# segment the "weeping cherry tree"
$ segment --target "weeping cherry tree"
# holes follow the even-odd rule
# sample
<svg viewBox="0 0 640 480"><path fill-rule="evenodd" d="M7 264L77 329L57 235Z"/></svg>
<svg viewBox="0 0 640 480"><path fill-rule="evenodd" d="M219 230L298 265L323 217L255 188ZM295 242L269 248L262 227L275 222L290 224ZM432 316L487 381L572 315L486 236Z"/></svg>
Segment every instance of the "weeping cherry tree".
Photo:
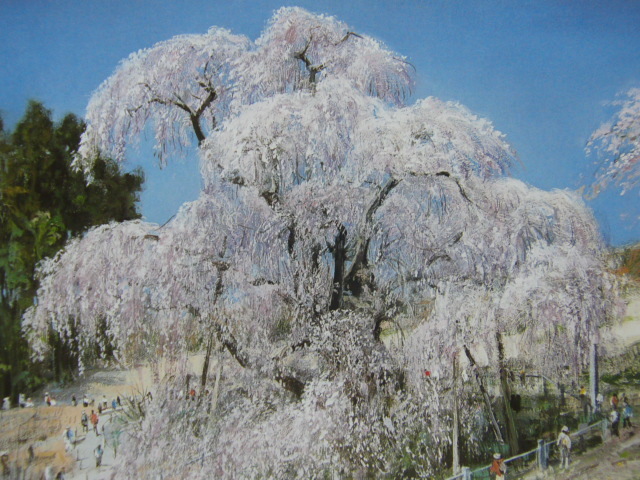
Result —
<svg viewBox="0 0 640 480"><path fill-rule="evenodd" d="M41 265L38 301L23 320L35 354L46 356L50 331L79 346L86 364L111 354L121 362L168 357L180 362L192 352L207 352L202 383L205 387L209 355L215 350L226 375L217 378L215 399L187 409L174 376L158 384L154 401L163 413L147 417L128 437L124 466L150 478L158 474L197 478L322 478L326 473L394 478L404 475L429 477L451 461L453 422L463 425L466 458L472 458L482 435L477 419L491 417L493 436L519 448L512 418L495 415L480 363L490 370L508 396L506 339L519 344L511 358L550 372L569 366L578 373L586 361L590 338L616 315L614 285L605 267L602 244L593 216L577 196L569 192L544 192L507 177L516 156L501 133L459 104L429 98L405 105L413 84L413 66L377 41L334 19L295 8L281 8L255 42L214 27L205 35L179 36L132 55L99 87L88 104L86 132L76 164L86 169L98 151L124 160L127 147L150 125L155 131L157 151L163 162L197 140L204 188L197 200L184 205L172 221L161 227L135 220L96 228Z"/></svg>

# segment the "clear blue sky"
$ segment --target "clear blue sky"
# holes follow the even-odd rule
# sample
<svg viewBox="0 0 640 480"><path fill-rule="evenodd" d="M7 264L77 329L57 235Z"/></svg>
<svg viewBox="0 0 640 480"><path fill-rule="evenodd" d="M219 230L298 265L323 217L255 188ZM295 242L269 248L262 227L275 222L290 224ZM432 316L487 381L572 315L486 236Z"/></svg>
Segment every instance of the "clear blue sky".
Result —
<svg viewBox="0 0 640 480"><path fill-rule="evenodd" d="M298 5L314 12L331 14L351 25L354 29L382 40L392 49L408 57L417 69L416 99L432 95L442 99L459 101L478 115L488 117L518 151L523 164L513 175L541 189L576 188L590 180L595 168L582 150L591 132L613 112L604 104L626 89L640 85L640 1L608 1L380 0L301 1L292 4L277 1L219 0L0 0L0 111L9 127L21 117L29 98L41 100L59 117L69 111L82 115L92 91L111 74L118 62L130 53L181 33L202 33L215 24L256 39L274 10L284 5ZM149 152L143 150L137 157L147 173L146 189L142 197L142 213L150 221L162 223L175 213L182 202L197 198L200 182L194 158L158 171ZM640 223L624 217L631 210L638 212L638 193L620 197L615 189L590 202L607 240L614 245L640 240Z"/></svg>

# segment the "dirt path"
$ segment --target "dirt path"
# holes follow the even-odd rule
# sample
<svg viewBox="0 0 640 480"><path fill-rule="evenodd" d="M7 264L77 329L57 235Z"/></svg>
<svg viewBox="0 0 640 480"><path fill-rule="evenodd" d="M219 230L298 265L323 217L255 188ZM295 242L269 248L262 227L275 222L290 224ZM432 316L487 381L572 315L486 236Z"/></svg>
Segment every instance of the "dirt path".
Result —
<svg viewBox="0 0 640 480"><path fill-rule="evenodd" d="M561 470L558 465L551 465L547 471L534 473L526 477L527 480L555 479L560 480L640 480L640 426L635 425L633 429L625 429L620 432L620 438L612 437L599 447L587 451L581 455L573 455L570 467L566 470Z"/></svg>
<svg viewBox="0 0 640 480"><path fill-rule="evenodd" d="M112 479L113 467L117 458L113 442L113 434L117 427L114 423L116 413L111 410L109 410L100 416L99 423L99 436L91 429L83 439L77 443L72 452L76 461L75 468L66 478L70 479L85 480ZM97 468L94 452L98 445L101 445L104 451L101 466Z"/></svg>
<svg viewBox="0 0 640 480"><path fill-rule="evenodd" d="M45 406L41 396L34 398L35 408L13 408L8 411L0 411L0 451L8 453L11 470L11 478L43 479L47 468L53 476L64 469L66 479L94 479L111 478L111 468L114 464L114 455L112 410L108 409L101 415L99 425L105 429L106 436L101 435L97 437L92 430L86 436L82 431L80 419L84 409L89 415L92 409L97 410L97 403L105 397L109 405L114 398L134 395L151 385L151 377L147 368L126 370L96 370L70 385L63 388L50 387L48 391L55 400L56 406ZM66 450L62 434L68 425L75 433L77 442L70 450ZM100 442L104 449L103 466L96 470L93 451ZM81 406L82 399L85 394L96 403L86 408ZM80 405L72 406L72 398L74 394Z"/></svg>

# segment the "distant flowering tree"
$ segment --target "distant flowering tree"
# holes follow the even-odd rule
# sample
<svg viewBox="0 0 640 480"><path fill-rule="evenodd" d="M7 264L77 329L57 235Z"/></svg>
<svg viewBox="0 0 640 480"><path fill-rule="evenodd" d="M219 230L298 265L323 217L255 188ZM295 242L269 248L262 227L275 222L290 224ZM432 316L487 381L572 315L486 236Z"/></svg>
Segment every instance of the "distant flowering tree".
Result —
<svg viewBox="0 0 640 480"><path fill-rule="evenodd" d="M141 475L187 476L194 478L321 478L328 473L381 476L431 475L448 460L453 422L461 425L469 456L485 430L480 419L489 414L496 437L503 435L478 368L481 356L508 390L506 338L523 343L516 360L550 370L569 364L580 371L590 336L616 313L594 218L579 199L567 192L540 192L506 176L515 157L502 134L458 104L428 98L406 107L403 101L412 88L411 65L378 43L330 17L314 15L298 8L282 8L255 44L217 28L202 36L177 37L131 57L98 90L88 105L88 128L78 162L90 166L92 152L106 150L123 159L126 145L141 133L147 120L155 121L157 145L164 153L173 145L186 146L190 130L198 141L204 188L198 200L183 206L173 220L163 227L136 221L97 228L42 265L38 304L25 315L24 326L37 353L46 354L46 335L52 331L67 339L77 336L86 361L111 351L123 360L206 351L203 387L213 346L223 350L226 374L212 396L187 409L176 382L161 384L154 401L164 414L148 416L131 436L126 460ZM506 435L517 450L517 434Z"/></svg>
<svg viewBox="0 0 640 480"><path fill-rule="evenodd" d="M602 164L597 174L596 182L593 187L594 193L598 194L601 189L606 187L612 182L622 187L623 194L636 188L640 179L640 88L632 88L625 94L624 98L613 103L620 108L611 121L602 125L591 135L587 147L588 152L595 150L602 159Z"/></svg>

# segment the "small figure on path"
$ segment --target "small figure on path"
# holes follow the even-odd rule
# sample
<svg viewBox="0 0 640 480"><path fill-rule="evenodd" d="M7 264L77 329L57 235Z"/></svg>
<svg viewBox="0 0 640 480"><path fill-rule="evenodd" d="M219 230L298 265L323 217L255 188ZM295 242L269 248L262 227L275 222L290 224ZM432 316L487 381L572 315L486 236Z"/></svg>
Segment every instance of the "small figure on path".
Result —
<svg viewBox="0 0 640 480"><path fill-rule="evenodd" d="M73 407L77 406L77 400L75 395L76 394L72 395L72 402L71 402Z"/></svg>
<svg viewBox="0 0 640 480"><path fill-rule="evenodd" d="M567 426L563 426L557 440L557 446L559 450L560 454L560 468L569 468L571 447L572 447L571 439L569 435L569 429Z"/></svg>
<svg viewBox="0 0 640 480"><path fill-rule="evenodd" d="M598 412L601 410L604 399L602 393L598 393L596 397L596 411Z"/></svg>
<svg viewBox="0 0 640 480"><path fill-rule="evenodd" d="M83 398L83 405L86 409L89 405L89 400L86 394L85 394Z"/></svg>
<svg viewBox="0 0 640 480"><path fill-rule="evenodd" d="M84 434L88 433L88 425L89 419L86 413L87 412L83 410L81 416L81 423L83 431Z"/></svg>
<svg viewBox="0 0 640 480"><path fill-rule="evenodd" d="M113 410L115 411L117 408L117 403L116 399L113 399L111 405Z"/></svg>
<svg viewBox="0 0 640 480"><path fill-rule="evenodd" d="M94 455L96 460L96 468L100 467L101 466L102 458L104 452L102 448L101 444L99 444L94 451Z"/></svg>
<svg viewBox="0 0 640 480"><path fill-rule="evenodd" d="M98 428L99 418L97 414L92 410L91 413L90 419L96 436L99 436Z"/></svg>
<svg viewBox="0 0 640 480"><path fill-rule="evenodd" d="M490 473L494 474L496 480L504 480L507 469L506 465L505 465L500 453L495 453L493 456L494 459L490 468Z"/></svg>
<svg viewBox="0 0 640 480"><path fill-rule="evenodd" d="M612 435L618 436L619 438L619 425L620 417L619 413L617 409L613 409L610 414L611 428Z"/></svg>
<svg viewBox="0 0 640 480"><path fill-rule="evenodd" d="M1 466L2 470L2 478L12 478L12 474L10 465L9 464L9 455L7 451L3 451L0 455Z"/></svg>
<svg viewBox="0 0 640 480"><path fill-rule="evenodd" d="M619 401L617 394L618 393L614 393L611 398L610 400L610 404L613 410L617 410Z"/></svg>
<svg viewBox="0 0 640 480"><path fill-rule="evenodd" d="M44 480L55 480L53 466L48 466L45 468L44 475Z"/></svg>
<svg viewBox="0 0 640 480"><path fill-rule="evenodd" d="M579 394L581 406L583 410L583 415L586 416L588 415L590 405L589 398L587 395L587 391L585 386L583 385L580 389Z"/></svg>
<svg viewBox="0 0 640 480"><path fill-rule="evenodd" d="M623 404L622 414L623 424L623 428L631 428L632 426L631 419L633 416L633 410L631 406L628 402L629 401L625 401Z"/></svg>
<svg viewBox="0 0 640 480"><path fill-rule="evenodd" d="M70 451L74 443L74 433L70 426L67 426L63 434L64 441L65 445L65 449L66 451Z"/></svg>

